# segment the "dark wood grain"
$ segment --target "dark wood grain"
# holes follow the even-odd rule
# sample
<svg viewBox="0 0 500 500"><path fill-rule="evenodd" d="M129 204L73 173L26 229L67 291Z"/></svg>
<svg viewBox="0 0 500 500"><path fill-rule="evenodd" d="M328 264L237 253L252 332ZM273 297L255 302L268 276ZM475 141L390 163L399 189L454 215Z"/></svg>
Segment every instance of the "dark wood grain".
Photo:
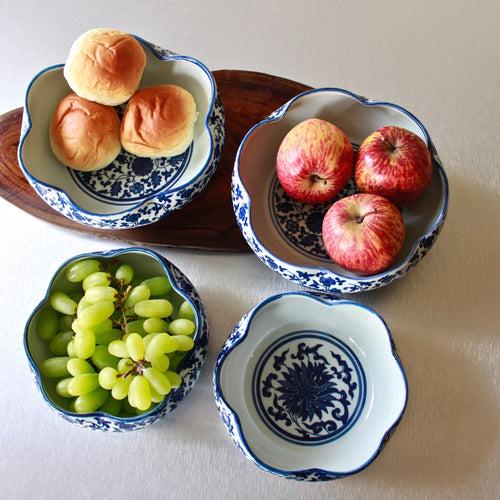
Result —
<svg viewBox="0 0 500 500"><path fill-rule="evenodd" d="M308 89L305 85L275 76L254 72L234 70L221 70L214 72L225 113L226 137L221 162L217 171L204 191L190 204L166 218L151 225L125 230L100 230L81 225L59 214L43 202L27 182L18 165L17 153L23 109L17 109L0 116L0 195L11 203L35 216L63 227L138 244L170 246L232 252L250 251L236 224L232 208L230 192L231 175L236 152L241 141L248 129L298 93Z"/></svg>

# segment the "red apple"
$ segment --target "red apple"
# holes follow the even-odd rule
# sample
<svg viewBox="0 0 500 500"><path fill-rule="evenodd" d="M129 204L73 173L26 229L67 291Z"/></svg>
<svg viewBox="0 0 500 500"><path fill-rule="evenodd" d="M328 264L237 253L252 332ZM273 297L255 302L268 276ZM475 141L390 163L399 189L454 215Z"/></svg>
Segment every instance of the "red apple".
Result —
<svg viewBox="0 0 500 500"><path fill-rule="evenodd" d="M355 182L360 192L383 195L397 204L409 203L419 198L430 183L432 172L431 156L425 142L415 134L406 129L394 126L386 126L373 133L364 140L359 149L355 170Z"/></svg>
<svg viewBox="0 0 500 500"><path fill-rule="evenodd" d="M308 119L298 124L288 132L280 146L277 156L276 165L278 178L285 192L294 199L303 202L312 204L325 202L336 196L351 176L353 168L353 149L349 139L340 129L331 123L321 119Z"/></svg>
<svg viewBox="0 0 500 500"><path fill-rule="evenodd" d="M381 196L369 194L355 194L338 200L330 207L323 221L323 240L328 253L332 260L347 270L362 274L375 274L389 267L395 260L403 245L405 230L401 214L397 207L390 201Z"/></svg>

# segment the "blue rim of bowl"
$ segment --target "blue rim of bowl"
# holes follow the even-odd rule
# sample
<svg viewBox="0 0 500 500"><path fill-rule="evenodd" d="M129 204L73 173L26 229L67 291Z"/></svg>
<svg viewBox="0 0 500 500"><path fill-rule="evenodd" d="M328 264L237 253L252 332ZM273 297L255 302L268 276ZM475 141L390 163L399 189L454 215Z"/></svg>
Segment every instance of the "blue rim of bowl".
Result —
<svg viewBox="0 0 500 500"><path fill-rule="evenodd" d="M37 385L41 393L43 398L48 405L63 415L74 418L74 417L82 419L93 417L105 418L117 423L131 423L144 420L161 411L168 403L170 398L167 396L160 404L149 411L137 416L125 417L117 417L105 412L75 413L67 410L54 403L46 392L42 382L40 370L31 355L28 343L28 333L31 322L38 311L47 304L53 283L57 275L66 267L71 263L77 260L90 257L96 257L107 258L118 256L125 253L144 253L152 257L159 262L176 293L180 295L184 300L188 301L196 313L197 325L197 330L194 337L195 343L195 348L190 352L193 353L196 348L196 342L201 332L201 314L197 307L186 293L178 288L177 284L164 262L165 258L153 251L143 247L130 247L98 252L92 252L80 254L68 259L56 270L51 279L44 297L33 310L28 319L25 326L23 338L23 346L31 369L36 379ZM187 356L183 360L178 368L179 372L190 360L192 356Z"/></svg>
<svg viewBox="0 0 500 500"><path fill-rule="evenodd" d="M351 300L334 297L321 297L322 293L300 292L286 292L274 295L263 301L250 311L244 333L226 350L221 351L217 358L214 370L213 381L215 397L221 400L235 421L235 428L240 442L256 465L267 472L286 477L302 476L315 474L332 479L340 478L353 475L365 469L377 458L403 417L408 401L408 383L406 374L399 356L391 333L384 319L373 309L363 304ZM220 384L220 373L225 360L231 352L246 339L253 319L260 310L269 303L287 296L303 296L331 307L342 304L349 304L366 310L381 321L388 337L392 355L401 372L405 389L405 399L403 407L399 415L382 437L375 451L368 460L359 467L347 472L337 472L319 468L313 468L293 471L276 468L265 463L256 455L246 441L238 414L232 408L225 397Z"/></svg>
<svg viewBox="0 0 500 500"><path fill-rule="evenodd" d="M26 129L22 132L17 152L18 162L24 174L32 183L41 185L55 191L60 195L66 198L71 207L76 211L95 217L105 217L107 218L125 214L137 209L146 204L159 193L152 194L127 209L106 214L89 211L79 206L70 196L67 192L60 188L40 180L30 173L26 167L22 158L22 152L25 141L32 127L32 121L28 106L28 97L31 89L35 81L42 75L47 72L63 68L65 64L55 64L47 67L39 71L31 80L26 90L24 102L24 112L26 115L27 125ZM165 191L166 194L173 194L193 184L204 174L209 167L212 159L214 147L214 138L210 130L209 121L213 112L217 91L215 81L213 75L202 62L189 56L184 56L171 53L165 56L161 56L154 44L148 42L137 36L133 35L141 44L148 48L155 57L162 61L186 61L194 64L204 71L209 80L211 88L211 98L204 121L204 128L210 139L210 146L207 160L198 173L187 183L170 190Z"/></svg>
<svg viewBox="0 0 500 500"><path fill-rule="evenodd" d="M433 142L427 130L420 120L413 113L398 105L390 102L373 100L354 93L345 89L333 87L324 87L309 90L301 93L294 97L263 120L253 126L245 135L237 151L234 167L234 171L239 185L248 199L248 212L249 226L257 244L269 255L286 266L292 266L300 270L312 269L337 276L341 278L361 282L379 279L405 268L417 250L421 242L442 225L446 217L448 209L449 189L448 179ZM405 258L395 267L391 267L380 273L367 276L350 276L333 271L319 265L306 266L294 264L283 260L270 251L261 241L254 230L251 221L251 198L240 176L240 158L242 150L250 136L259 128L264 125L281 120L285 115L290 107L298 100L308 95L322 92L336 92L352 98L364 106L384 106L398 110L412 120L419 128L425 137L432 160L437 169L443 184L443 194L444 200L438 216L428 231L414 242Z"/></svg>

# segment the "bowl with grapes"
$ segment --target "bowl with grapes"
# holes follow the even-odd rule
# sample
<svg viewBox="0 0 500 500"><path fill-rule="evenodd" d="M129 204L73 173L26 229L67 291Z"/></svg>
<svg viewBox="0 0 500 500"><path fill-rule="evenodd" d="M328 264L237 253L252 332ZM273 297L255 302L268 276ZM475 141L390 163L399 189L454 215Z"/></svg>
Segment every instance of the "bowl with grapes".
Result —
<svg viewBox="0 0 500 500"><path fill-rule="evenodd" d="M31 314L24 330L24 346L28 362L40 394L49 407L68 421L91 429L118 432L140 429L166 416L183 401L198 379L207 352L208 332L205 312L197 292L187 277L175 266L159 254L148 249L135 247L77 255L63 263L52 277L44 297Z"/></svg>

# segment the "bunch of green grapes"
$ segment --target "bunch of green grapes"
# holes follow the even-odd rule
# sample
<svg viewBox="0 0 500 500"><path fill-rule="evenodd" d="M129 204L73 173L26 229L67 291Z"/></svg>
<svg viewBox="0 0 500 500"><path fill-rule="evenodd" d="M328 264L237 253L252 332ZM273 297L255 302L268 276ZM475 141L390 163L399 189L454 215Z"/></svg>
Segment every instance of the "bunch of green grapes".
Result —
<svg viewBox="0 0 500 500"><path fill-rule="evenodd" d="M70 283L81 283L82 291L71 295L56 291L49 296L49 305L40 314L37 321L37 333L48 345L49 351L55 356L45 359L40 366L41 374L49 378L58 378L55 392L64 398L71 398L70 409L78 414L100 410L113 415L141 413L150 409L152 405L160 403L171 390L181 384L181 378L175 370L187 352L193 349L196 327L193 307L186 301L182 302L175 314L172 302L172 286L166 276L156 276L144 280L134 279L134 269L128 264L115 266L114 272L108 272L98 260L86 259L70 265L65 274Z"/></svg>

